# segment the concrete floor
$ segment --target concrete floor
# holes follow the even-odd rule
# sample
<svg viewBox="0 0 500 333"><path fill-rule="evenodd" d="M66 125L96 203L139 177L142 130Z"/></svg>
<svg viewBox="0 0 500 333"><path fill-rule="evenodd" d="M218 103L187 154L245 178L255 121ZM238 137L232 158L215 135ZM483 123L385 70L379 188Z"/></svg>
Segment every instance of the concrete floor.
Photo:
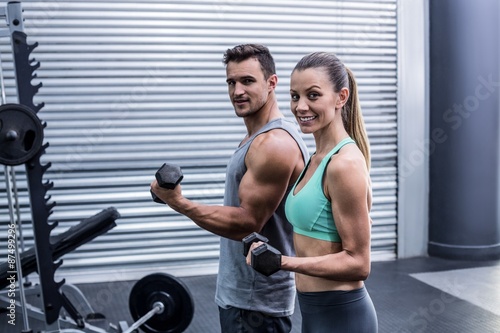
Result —
<svg viewBox="0 0 500 333"><path fill-rule="evenodd" d="M500 333L500 261L487 261L479 262L447 260L436 258L423 257L383 262L372 262L372 270L366 286L376 307L379 323L379 333ZM106 315L105 319L92 321L91 324L109 330L109 324L115 324L121 321L133 322L129 312L128 296L135 281L80 284L76 285L83 293L95 311ZM218 310L214 302L216 275L201 276L180 278L185 284L192 295L195 305L194 317L185 333L219 333ZM4 333L19 333L22 329L21 313L17 314L17 323L14 328L6 323L6 313L0 313L0 331ZM300 333L301 316L296 303L296 311L292 318L293 333ZM37 303L35 298L31 304Z"/></svg>

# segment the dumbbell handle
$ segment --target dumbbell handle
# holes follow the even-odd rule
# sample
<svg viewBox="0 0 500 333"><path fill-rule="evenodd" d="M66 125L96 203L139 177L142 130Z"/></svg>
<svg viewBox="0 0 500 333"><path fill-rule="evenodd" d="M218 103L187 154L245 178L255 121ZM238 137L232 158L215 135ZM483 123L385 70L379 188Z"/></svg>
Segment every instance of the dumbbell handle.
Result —
<svg viewBox="0 0 500 333"><path fill-rule="evenodd" d="M154 316L163 312L165 308L164 304L160 302L155 302L152 309L138 320L134 323L126 330L121 333L130 333L137 329L141 326L147 321Z"/></svg>
<svg viewBox="0 0 500 333"><path fill-rule="evenodd" d="M269 241L268 238L256 232L253 232L242 239L242 241L244 248L243 255L246 257L249 251L251 246L254 242L258 242L260 241L266 243Z"/></svg>

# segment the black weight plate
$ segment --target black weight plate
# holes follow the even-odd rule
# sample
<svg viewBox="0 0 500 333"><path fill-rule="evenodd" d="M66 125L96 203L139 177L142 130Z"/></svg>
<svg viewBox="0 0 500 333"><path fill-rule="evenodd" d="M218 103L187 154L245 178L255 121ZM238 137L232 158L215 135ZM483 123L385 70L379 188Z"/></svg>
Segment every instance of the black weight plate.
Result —
<svg viewBox="0 0 500 333"><path fill-rule="evenodd" d="M0 106L0 164L12 166L19 165L25 163L35 156L40 149L43 142L43 126L40 120L35 113L29 107L19 104L5 104Z"/></svg>
<svg viewBox="0 0 500 333"><path fill-rule="evenodd" d="M165 307L163 312L155 315L140 327L145 333L182 333L190 324L194 314L194 303L191 295L187 287L178 279L166 273L155 273L146 276L139 280L132 288L129 298L129 307L132 318L137 321L151 310L156 302L162 302Z"/></svg>

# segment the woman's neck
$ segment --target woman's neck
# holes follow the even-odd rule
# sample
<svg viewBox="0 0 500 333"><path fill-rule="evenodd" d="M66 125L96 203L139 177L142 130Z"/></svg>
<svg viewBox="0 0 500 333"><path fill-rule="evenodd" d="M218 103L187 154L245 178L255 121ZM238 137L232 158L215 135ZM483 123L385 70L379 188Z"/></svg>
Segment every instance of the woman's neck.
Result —
<svg viewBox="0 0 500 333"><path fill-rule="evenodd" d="M324 156L329 152L345 138L349 137L348 133L344 128L342 122L333 122L328 126L323 128L313 133L315 139L316 147L316 152L317 156Z"/></svg>

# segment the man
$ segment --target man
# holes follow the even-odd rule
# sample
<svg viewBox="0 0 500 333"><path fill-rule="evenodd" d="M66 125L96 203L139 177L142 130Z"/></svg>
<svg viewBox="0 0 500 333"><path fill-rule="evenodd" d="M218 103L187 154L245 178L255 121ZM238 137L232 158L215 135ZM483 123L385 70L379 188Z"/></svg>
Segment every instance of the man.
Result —
<svg viewBox="0 0 500 333"><path fill-rule="evenodd" d="M253 232L258 232L267 237L270 243L284 254L293 254L292 229L284 215L284 199L308 160L307 148L300 136L295 124L285 119L278 106L275 90L278 81L272 56L265 46L254 44L244 44L227 50L222 61L225 65L229 96L237 116L243 118L247 133L228 163L225 184L224 206L198 204L183 197L180 184L173 190L161 189L154 180L151 185L151 190L174 210L188 217L202 228L221 236L219 269L215 302L219 306L221 329L222 333L254 332L290 332L295 296L294 276L283 270L267 278L246 265L241 239Z"/></svg>

